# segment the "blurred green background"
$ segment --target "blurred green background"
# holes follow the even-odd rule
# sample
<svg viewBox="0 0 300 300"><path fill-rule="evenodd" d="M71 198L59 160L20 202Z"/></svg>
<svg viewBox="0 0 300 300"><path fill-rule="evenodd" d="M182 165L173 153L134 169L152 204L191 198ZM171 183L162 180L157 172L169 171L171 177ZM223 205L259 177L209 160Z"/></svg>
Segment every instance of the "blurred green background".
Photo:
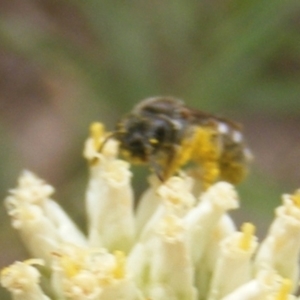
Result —
<svg viewBox="0 0 300 300"><path fill-rule="evenodd" d="M121 115L130 110L135 103L146 97L158 95L171 95L184 99L188 105L239 121L244 125L245 134L255 157L250 176L247 181L238 187L242 200L242 210L234 215L239 225L241 219L255 222L259 228L259 235L264 233L273 215L273 208L280 203L280 194L299 188L300 131L300 0L184 0L163 1L53 0L0 0L0 195L2 200L7 194L7 190L15 186L17 177L21 170L30 169L55 186L57 190L55 197L71 214L80 225L84 224L83 202L87 173L86 164L82 157L82 147L91 121L100 120L112 128ZM2 207L0 211L1 223L0 239L1 244L0 267L27 256ZM146 183L134 181L139 192ZM136 172L146 174L145 170L136 169ZM1 299L7 299L7 294L0 294Z"/></svg>

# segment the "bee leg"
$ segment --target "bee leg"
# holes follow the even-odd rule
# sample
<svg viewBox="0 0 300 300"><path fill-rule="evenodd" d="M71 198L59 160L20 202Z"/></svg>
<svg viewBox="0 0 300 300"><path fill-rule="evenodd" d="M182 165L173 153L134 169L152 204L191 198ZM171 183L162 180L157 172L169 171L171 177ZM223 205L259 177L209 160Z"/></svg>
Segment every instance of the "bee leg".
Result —
<svg viewBox="0 0 300 300"><path fill-rule="evenodd" d="M150 167L155 174L162 183L165 181L165 178L163 174L161 166L157 163L156 158L154 155L150 155L149 159L149 163Z"/></svg>
<svg viewBox="0 0 300 300"><path fill-rule="evenodd" d="M163 168L163 176L165 180L166 180L176 173L177 173L182 164L179 157L180 151L180 146L177 146L173 145L171 149L166 150L165 156L163 160L164 161Z"/></svg>

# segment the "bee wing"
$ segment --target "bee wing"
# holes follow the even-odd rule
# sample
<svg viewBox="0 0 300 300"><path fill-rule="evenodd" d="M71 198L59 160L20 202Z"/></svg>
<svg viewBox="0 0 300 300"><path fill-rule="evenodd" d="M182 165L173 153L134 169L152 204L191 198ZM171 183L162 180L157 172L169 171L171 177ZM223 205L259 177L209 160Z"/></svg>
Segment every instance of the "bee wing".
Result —
<svg viewBox="0 0 300 300"><path fill-rule="evenodd" d="M232 129L241 131L242 130L242 126L238 123L228 119L208 113L196 109L192 109L188 107L184 106L182 109L182 115L189 120L191 124L201 126L207 126L218 127L218 125L225 125Z"/></svg>

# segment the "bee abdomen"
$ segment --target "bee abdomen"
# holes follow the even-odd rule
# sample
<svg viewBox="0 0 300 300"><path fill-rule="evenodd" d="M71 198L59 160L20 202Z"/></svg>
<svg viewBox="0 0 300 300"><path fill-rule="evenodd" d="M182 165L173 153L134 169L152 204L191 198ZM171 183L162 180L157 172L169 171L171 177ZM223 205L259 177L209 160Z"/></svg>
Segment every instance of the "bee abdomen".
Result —
<svg viewBox="0 0 300 300"><path fill-rule="evenodd" d="M245 142L243 134L241 130L237 126L233 126L224 122L218 122L217 129L221 139L222 149L219 161L220 173L220 177L224 180L236 184L243 180L247 174L248 170L248 165L252 158L251 153Z"/></svg>

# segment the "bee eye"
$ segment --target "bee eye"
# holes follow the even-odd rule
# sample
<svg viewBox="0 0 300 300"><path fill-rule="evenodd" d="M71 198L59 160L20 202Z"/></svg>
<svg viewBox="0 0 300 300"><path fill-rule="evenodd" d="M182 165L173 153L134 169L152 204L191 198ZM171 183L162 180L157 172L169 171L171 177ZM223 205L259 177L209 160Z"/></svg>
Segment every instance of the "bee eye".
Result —
<svg viewBox="0 0 300 300"><path fill-rule="evenodd" d="M144 145L144 138L141 134L137 133L134 133L130 135L126 135L124 141L124 145L127 145L128 148L134 150L139 150L143 149Z"/></svg>
<svg viewBox="0 0 300 300"><path fill-rule="evenodd" d="M158 141L162 141L164 140L166 135L166 131L164 127L161 126L157 127L154 131L154 138L158 140Z"/></svg>
<svg viewBox="0 0 300 300"><path fill-rule="evenodd" d="M133 139L135 140L131 140L129 143L129 146L134 149L141 148L143 144L141 140L137 139Z"/></svg>

